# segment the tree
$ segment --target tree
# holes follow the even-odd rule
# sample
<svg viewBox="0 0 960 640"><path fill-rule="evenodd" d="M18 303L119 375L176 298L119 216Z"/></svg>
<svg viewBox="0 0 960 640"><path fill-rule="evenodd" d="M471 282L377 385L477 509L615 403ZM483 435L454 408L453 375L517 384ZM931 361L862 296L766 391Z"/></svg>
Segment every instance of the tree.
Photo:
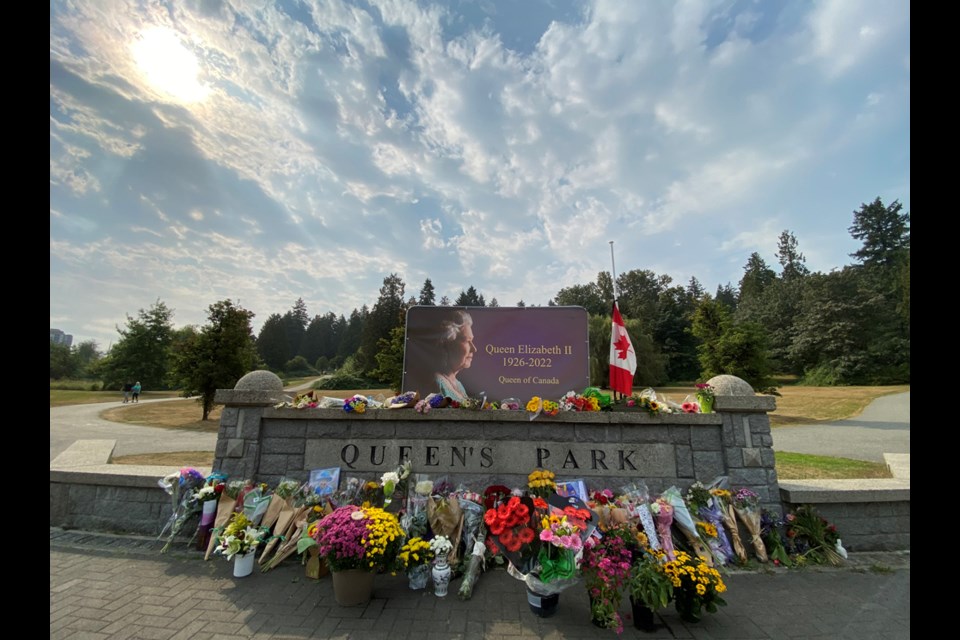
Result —
<svg viewBox="0 0 960 640"><path fill-rule="evenodd" d="M125 329L116 327L121 337L112 348L99 369L104 385L109 388L118 387L125 382L140 381L145 388L165 388L169 365L169 349L172 342L173 327L172 322L173 311L158 299L148 310L140 309L136 318L127 315L127 325Z"/></svg>
<svg viewBox="0 0 960 640"><path fill-rule="evenodd" d="M482 295L478 294L477 290L472 285L465 291L461 290L460 294L454 303L455 306L486 306Z"/></svg>
<svg viewBox="0 0 960 640"><path fill-rule="evenodd" d="M102 357L95 340L86 340L71 348L71 355L74 366L74 370L73 375L83 378L90 376L90 371Z"/></svg>
<svg viewBox="0 0 960 640"><path fill-rule="evenodd" d="M739 292L738 307L759 301L764 291L776 281L776 272L768 266L759 253L753 252L749 257L747 263L744 267L744 274L739 283Z"/></svg>
<svg viewBox="0 0 960 640"><path fill-rule="evenodd" d="M349 357L354 355L360 347L362 333L364 324L369 314L367 306L363 305L360 310L354 309L349 318L343 325L341 333L341 338L337 346L336 357L338 363L343 363Z"/></svg>
<svg viewBox="0 0 960 640"><path fill-rule="evenodd" d="M71 356L71 349L67 345L55 343L50 341L50 378L56 380L72 377L74 372L74 362Z"/></svg>
<svg viewBox="0 0 960 640"><path fill-rule="evenodd" d="M637 357L637 369L634 376L635 386L656 386L666 381L665 360L656 348L650 336L642 333L641 323L634 319L625 319L624 323ZM588 329L590 379L592 386L609 387L609 354L612 325L612 319L609 313L605 315L588 315Z"/></svg>
<svg viewBox="0 0 960 640"><path fill-rule="evenodd" d="M775 387L768 362L763 329L757 323L735 323L727 306L706 297L694 311L692 333L702 341L698 349L701 366L701 376L706 379L723 374L733 375L742 378L758 391L768 391Z"/></svg>
<svg viewBox="0 0 960 640"><path fill-rule="evenodd" d="M435 305L435 290L430 278L426 278L422 287L416 304L432 306Z"/></svg>
<svg viewBox="0 0 960 640"><path fill-rule="evenodd" d="M697 341L690 331L692 315L699 299L692 296L690 291L696 291L695 287L686 289L677 286L668 288L661 294L658 304L658 312L652 338L664 358L667 378L672 381L692 381L698 376L699 368L697 354Z"/></svg>
<svg viewBox="0 0 960 640"><path fill-rule="evenodd" d="M516 306L522 308L526 306L525 302L521 299L516 304Z"/></svg>
<svg viewBox="0 0 960 640"><path fill-rule="evenodd" d="M284 314L283 319L287 342L287 352L291 358L297 355L302 355L300 350L304 334L309 323L309 318L303 298L298 298L291 310Z"/></svg>
<svg viewBox="0 0 960 640"><path fill-rule="evenodd" d="M612 299L604 299L600 286L594 283L583 285L575 285L560 289L554 297L555 304L562 306L583 306L590 315L600 315L609 314L612 307Z"/></svg>
<svg viewBox="0 0 960 640"><path fill-rule="evenodd" d="M489 304L490 307L495 308L500 306L496 298L494 298L496 297L492 298Z"/></svg>
<svg viewBox="0 0 960 640"><path fill-rule="evenodd" d="M854 211L854 221L849 231L854 238L863 242L863 246L851 255L865 266L891 266L903 258L910 247L909 213L901 213L902 205L897 199L890 206L884 206L881 200L878 196L870 205L864 203L858 211Z"/></svg>
<svg viewBox="0 0 960 640"><path fill-rule="evenodd" d="M737 300L737 293L733 288L729 282L724 285L718 285L715 296L714 297L715 301L726 306L731 312L736 310L738 305Z"/></svg>
<svg viewBox="0 0 960 640"><path fill-rule="evenodd" d="M809 270L805 264L805 257L798 251L798 244L796 239L791 232L784 230L779 237L778 242L777 258L782 268L781 277L786 282L792 281L809 275Z"/></svg>
<svg viewBox="0 0 960 640"><path fill-rule="evenodd" d="M689 281L686 291L688 297L694 301L698 301L706 294L705 290L697 278L692 276Z"/></svg>
<svg viewBox="0 0 960 640"><path fill-rule="evenodd" d="M257 367L257 356L251 326L253 313L233 304L230 299L213 303L208 309L208 322L199 332L185 333L174 354L173 377L181 388L182 397L199 396L198 401L202 407L202 420L206 421L213 407L216 389L232 389L241 377Z"/></svg>
<svg viewBox="0 0 960 640"><path fill-rule="evenodd" d="M449 297L445 295L441 297L439 304L441 306L450 306L450 302Z"/></svg>
<svg viewBox="0 0 960 640"><path fill-rule="evenodd" d="M405 334L405 326L398 326L391 330L389 339L381 339L378 345L378 351L376 355L377 366L372 375L378 380L387 383L395 393L401 393L401 388L403 373Z"/></svg>
<svg viewBox="0 0 960 640"><path fill-rule="evenodd" d="M290 359L291 353L288 344L288 337L286 323L282 315L275 313L270 315L264 323L256 340L256 346L259 356L272 371L281 371L285 362Z"/></svg>
<svg viewBox="0 0 960 640"><path fill-rule="evenodd" d="M393 273L384 278L379 297L365 320L361 334L360 346L355 356L357 366L363 375L371 375L377 367L375 356L379 348L380 339L389 340L391 331L404 322L404 314L406 307L404 300L405 283L397 274Z"/></svg>

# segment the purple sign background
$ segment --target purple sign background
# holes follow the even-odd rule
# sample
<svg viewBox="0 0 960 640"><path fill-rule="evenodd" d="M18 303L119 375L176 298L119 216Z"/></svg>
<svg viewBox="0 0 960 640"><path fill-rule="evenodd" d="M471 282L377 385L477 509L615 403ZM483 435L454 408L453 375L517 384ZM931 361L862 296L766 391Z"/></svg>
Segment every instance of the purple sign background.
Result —
<svg viewBox="0 0 960 640"><path fill-rule="evenodd" d="M473 343L476 349L469 367L461 369L456 376L470 397L486 396L488 400L500 401L506 398L518 398L523 404L534 395L556 400L571 390L580 392L589 385L588 315L584 308L576 306L541 307L456 307L416 306L407 311L403 382L403 391L419 391L421 397L440 390L434 380L444 358L437 345L444 319L454 310L465 311L472 319Z"/></svg>

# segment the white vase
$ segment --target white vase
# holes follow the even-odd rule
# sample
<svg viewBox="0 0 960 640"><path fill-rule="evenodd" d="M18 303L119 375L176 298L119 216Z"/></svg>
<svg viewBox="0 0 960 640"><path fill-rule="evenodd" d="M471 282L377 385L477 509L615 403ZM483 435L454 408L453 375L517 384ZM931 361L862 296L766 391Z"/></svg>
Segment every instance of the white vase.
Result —
<svg viewBox="0 0 960 640"><path fill-rule="evenodd" d="M434 565L432 569L432 577L434 585L434 592L436 596L443 597L447 595L450 580L452 571L447 560L447 554L437 554Z"/></svg>
<svg viewBox="0 0 960 640"><path fill-rule="evenodd" d="M243 555L238 554L234 556L233 577L245 577L251 574L253 569L255 558L255 552L251 551Z"/></svg>

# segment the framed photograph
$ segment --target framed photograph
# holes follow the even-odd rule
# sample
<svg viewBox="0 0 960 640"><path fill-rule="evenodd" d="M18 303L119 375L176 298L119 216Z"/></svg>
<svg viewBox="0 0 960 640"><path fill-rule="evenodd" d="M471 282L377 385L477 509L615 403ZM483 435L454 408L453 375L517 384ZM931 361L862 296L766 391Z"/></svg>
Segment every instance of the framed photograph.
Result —
<svg viewBox="0 0 960 640"><path fill-rule="evenodd" d="M578 480L556 481L556 491L558 495L565 497L575 496L586 503L587 497L587 493L585 483L583 479L576 479Z"/></svg>
<svg viewBox="0 0 960 640"><path fill-rule="evenodd" d="M338 488L340 471L340 467L331 467L333 468L317 469L311 471L309 477L308 484L316 494L324 496L333 494Z"/></svg>

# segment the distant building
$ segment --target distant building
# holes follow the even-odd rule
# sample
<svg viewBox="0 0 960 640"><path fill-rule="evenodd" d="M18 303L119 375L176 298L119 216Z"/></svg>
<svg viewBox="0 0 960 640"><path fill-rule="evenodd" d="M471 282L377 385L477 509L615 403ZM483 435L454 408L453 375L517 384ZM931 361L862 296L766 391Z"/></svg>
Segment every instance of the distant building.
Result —
<svg viewBox="0 0 960 640"><path fill-rule="evenodd" d="M65 333L58 329L50 328L50 342L57 344L62 344L68 347L72 347L73 336Z"/></svg>

